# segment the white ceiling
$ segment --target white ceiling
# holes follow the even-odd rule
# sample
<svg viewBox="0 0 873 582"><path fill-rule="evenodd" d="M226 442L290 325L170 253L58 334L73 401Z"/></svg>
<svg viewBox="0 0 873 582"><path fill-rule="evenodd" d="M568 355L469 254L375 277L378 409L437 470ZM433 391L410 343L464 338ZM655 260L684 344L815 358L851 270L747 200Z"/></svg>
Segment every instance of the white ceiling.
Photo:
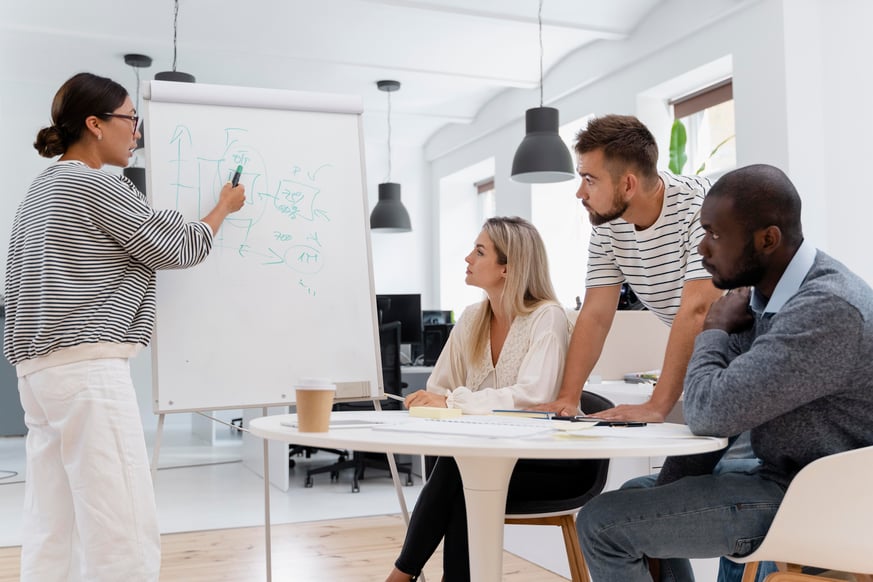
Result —
<svg viewBox="0 0 873 582"><path fill-rule="evenodd" d="M179 0L177 69L194 74L198 82L354 94L363 96L365 133L369 141L384 141L387 95L375 89L377 79L395 79L403 83L400 91L392 94L392 142L408 147L419 146L446 123L469 123L487 101L506 89L529 89L534 107L538 98L539 68L538 0L247 0ZM123 63L124 53L140 53L153 57L152 67L140 70L143 81L172 68L174 0L0 0L0 79L4 87L51 83L54 88L75 72L85 70L114 78L136 94L136 71ZM624 40L662 0L543 0L543 63L545 71L576 49L597 40ZM46 94L46 120L50 100Z"/></svg>

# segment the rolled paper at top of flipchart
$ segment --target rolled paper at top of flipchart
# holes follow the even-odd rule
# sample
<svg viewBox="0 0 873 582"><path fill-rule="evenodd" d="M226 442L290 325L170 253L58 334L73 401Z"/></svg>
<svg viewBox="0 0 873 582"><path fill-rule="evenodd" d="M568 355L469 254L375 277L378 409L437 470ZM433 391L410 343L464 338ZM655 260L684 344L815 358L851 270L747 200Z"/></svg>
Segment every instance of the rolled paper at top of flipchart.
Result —
<svg viewBox="0 0 873 582"><path fill-rule="evenodd" d="M142 98L153 101L252 108L363 114L363 102L361 97L356 95L305 92L299 91L205 84L197 83L193 84L153 80L146 83Z"/></svg>

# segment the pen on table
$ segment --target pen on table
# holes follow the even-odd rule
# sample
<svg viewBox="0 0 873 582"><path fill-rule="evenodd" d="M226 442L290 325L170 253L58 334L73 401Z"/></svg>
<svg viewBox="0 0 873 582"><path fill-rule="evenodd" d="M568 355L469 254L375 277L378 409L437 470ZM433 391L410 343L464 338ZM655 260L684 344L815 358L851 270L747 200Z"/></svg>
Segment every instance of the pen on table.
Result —
<svg viewBox="0 0 873 582"><path fill-rule="evenodd" d="M405 402L405 398L393 394L387 393L384 394L388 398L402 402Z"/></svg>
<svg viewBox="0 0 873 582"><path fill-rule="evenodd" d="M592 417L573 415L552 415L551 420L559 421L580 422L600 422L600 419Z"/></svg>
<svg viewBox="0 0 873 582"><path fill-rule="evenodd" d="M236 187L238 184L243 170L243 166L242 165L238 165L234 174L231 181L233 187Z"/></svg>
<svg viewBox="0 0 873 582"><path fill-rule="evenodd" d="M552 420L576 422L595 422L597 426L626 427L640 427L647 426L647 422L637 421L604 420L596 417L582 416L553 416Z"/></svg>

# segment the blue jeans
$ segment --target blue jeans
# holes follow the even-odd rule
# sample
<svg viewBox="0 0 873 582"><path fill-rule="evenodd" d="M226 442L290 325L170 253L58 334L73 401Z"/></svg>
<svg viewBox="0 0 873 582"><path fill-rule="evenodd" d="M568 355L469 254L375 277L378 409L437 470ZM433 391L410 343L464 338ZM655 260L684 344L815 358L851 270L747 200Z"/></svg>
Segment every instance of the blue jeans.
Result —
<svg viewBox="0 0 873 582"><path fill-rule="evenodd" d="M736 563L726 558L722 557L720 560L717 582L741 582L744 571L745 564ZM771 573L778 571L775 562L761 562L754 582L764 582L765 578Z"/></svg>
<svg viewBox="0 0 873 582"><path fill-rule="evenodd" d="M715 474L730 472L754 472L760 466L760 462L754 455L748 442L748 433L744 433L729 449L727 453L717 465L714 471ZM739 564L723 557L720 559L717 582L742 582L745 564ZM774 562L761 562L754 582L764 582L766 576L779 570Z"/></svg>
<svg viewBox="0 0 873 582"><path fill-rule="evenodd" d="M684 478L662 486L650 488L635 486L601 494L583 507L577 520L579 540L594 582L647 582L651 580L647 565L646 556L662 559L675 558L662 563L662 580L694 581L688 558L708 558L726 555L746 555L754 551L763 539L786 492L780 485L760 477L756 472L731 472Z"/></svg>
<svg viewBox="0 0 873 582"><path fill-rule="evenodd" d="M694 575L687 559L666 559L661 561L661 576L659 582L687 579ZM722 472L755 472L761 463L755 458L735 458L733 459L723 459L716 467L714 474ZM717 582L741 582L743 577L745 564L737 563L724 557L720 558ZM633 479L623 484L622 489L654 486L657 475L650 475ZM755 582L764 582L766 576L779 570L774 562L760 562L756 576Z"/></svg>

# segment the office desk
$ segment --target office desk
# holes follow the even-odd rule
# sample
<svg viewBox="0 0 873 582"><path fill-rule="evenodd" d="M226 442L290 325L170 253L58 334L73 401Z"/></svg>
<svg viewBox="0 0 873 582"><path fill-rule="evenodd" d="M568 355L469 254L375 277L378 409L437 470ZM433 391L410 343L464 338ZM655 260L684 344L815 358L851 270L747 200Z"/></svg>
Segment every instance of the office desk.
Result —
<svg viewBox="0 0 873 582"><path fill-rule="evenodd" d="M368 428L343 428L324 433L301 433L280 423L294 420L295 414L255 418L250 425L251 433L262 438L319 447L350 448L372 452L453 456L457 462L463 481L468 517L471 570L471 579L483 582L500 581L502 573L503 529L507 488L514 465L519 458L544 458L588 459L662 455L681 455L706 452L725 448L727 439L693 436L684 425L666 424L632 428L595 427L575 433L584 437L560 438L551 433L523 438L492 438L451 435L456 426L445 422L445 434L381 431ZM356 419L401 422L409 416L405 411L333 413L332 419Z"/></svg>

